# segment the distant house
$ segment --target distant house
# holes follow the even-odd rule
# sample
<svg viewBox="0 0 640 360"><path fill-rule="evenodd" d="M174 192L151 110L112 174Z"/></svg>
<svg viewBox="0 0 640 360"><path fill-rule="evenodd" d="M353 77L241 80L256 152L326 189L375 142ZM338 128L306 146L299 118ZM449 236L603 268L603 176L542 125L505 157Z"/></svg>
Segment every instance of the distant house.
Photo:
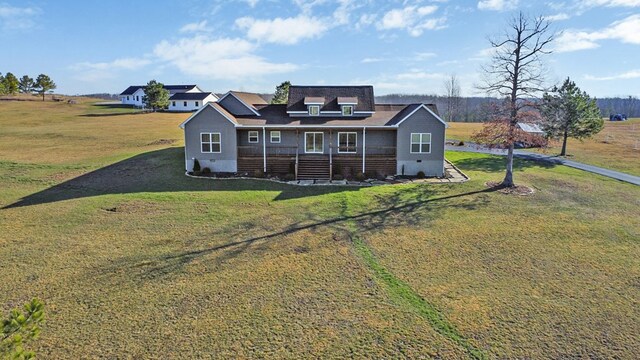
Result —
<svg viewBox="0 0 640 360"><path fill-rule="evenodd" d="M138 107L143 107L144 105L143 101L144 91L145 86L141 85L134 86L130 86L122 92L119 96L122 104L127 105L132 105ZM177 93L184 93L203 92L197 85L165 85L164 88L169 91L170 96L171 96Z"/></svg>
<svg viewBox="0 0 640 360"><path fill-rule="evenodd" d="M525 132L532 134L539 135L544 135L544 131L542 130L538 124L528 123L517 123L518 127Z"/></svg>
<svg viewBox="0 0 640 360"><path fill-rule="evenodd" d="M289 88L288 104L269 104L257 94L229 91L216 102L208 103L180 125L185 135L185 170L192 171L195 160L214 172L247 173L261 172L279 175L288 173L298 179L330 179L337 175L373 174L378 175L415 175L421 172L428 176L444 176L444 151L446 123L439 116L436 108L433 104L383 105L374 104L373 86L293 86Z"/></svg>
<svg viewBox="0 0 640 360"><path fill-rule="evenodd" d="M192 111L200 109L201 107L210 102L214 102L218 100L217 96L211 93L207 92L185 92L183 93L176 93L170 97L168 111Z"/></svg>

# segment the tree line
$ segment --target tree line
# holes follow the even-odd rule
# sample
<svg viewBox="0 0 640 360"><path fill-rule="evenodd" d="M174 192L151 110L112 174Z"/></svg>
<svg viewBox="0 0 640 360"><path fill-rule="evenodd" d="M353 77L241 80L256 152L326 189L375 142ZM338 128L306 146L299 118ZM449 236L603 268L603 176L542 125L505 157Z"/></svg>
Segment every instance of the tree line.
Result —
<svg viewBox="0 0 640 360"><path fill-rule="evenodd" d="M42 95L43 102L46 93L57 88L57 86L53 80L46 74L39 74L35 80L27 75L23 75L19 80L13 73L9 72L4 76L0 72L0 95L15 95L19 93L28 94L36 93Z"/></svg>

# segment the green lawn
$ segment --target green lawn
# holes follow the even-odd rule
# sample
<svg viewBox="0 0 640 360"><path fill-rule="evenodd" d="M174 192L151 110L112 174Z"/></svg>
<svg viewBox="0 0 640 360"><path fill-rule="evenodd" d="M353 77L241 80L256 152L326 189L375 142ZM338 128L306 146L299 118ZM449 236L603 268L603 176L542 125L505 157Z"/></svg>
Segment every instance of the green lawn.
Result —
<svg viewBox="0 0 640 360"><path fill-rule="evenodd" d="M41 358L158 358L255 357L278 358L322 357L399 358L632 358L640 352L637 320L640 316L640 188L572 169L517 160L516 181L536 188L534 196L520 197L487 191L484 182L501 179L502 158L451 151L446 155L473 179L463 184L394 185L370 188L338 187L297 187L256 180L203 180L184 177L180 123L188 114L129 114L129 110L100 108L84 102L74 107L59 103L21 104L0 102L0 287L0 307L5 312L35 296L45 300L47 321L39 340L33 344Z"/></svg>

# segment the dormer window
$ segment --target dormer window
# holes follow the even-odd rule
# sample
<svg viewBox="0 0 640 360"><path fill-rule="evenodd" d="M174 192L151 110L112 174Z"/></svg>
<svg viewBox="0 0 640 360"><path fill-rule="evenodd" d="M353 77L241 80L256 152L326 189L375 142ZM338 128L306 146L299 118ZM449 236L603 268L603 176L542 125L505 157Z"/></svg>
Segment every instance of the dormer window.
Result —
<svg viewBox="0 0 640 360"><path fill-rule="evenodd" d="M343 105L342 108L342 116L352 116L353 114L353 105Z"/></svg>
<svg viewBox="0 0 640 360"><path fill-rule="evenodd" d="M320 106L318 105L309 105L308 108L308 112L309 116L319 116L320 110Z"/></svg>

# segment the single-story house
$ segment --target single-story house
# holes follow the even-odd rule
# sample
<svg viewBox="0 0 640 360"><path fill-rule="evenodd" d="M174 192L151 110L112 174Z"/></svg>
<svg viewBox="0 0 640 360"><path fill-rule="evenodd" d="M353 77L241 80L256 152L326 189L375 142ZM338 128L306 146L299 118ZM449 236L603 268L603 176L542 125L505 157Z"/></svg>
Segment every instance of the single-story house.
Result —
<svg viewBox="0 0 640 360"><path fill-rule="evenodd" d="M545 133L538 124L532 123L518 123L517 126L523 131L527 133L538 135L544 135Z"/></svg>
<svg viewBox="0 0 640 360"><path fill-rule="evenodd" d="M119 96L122 104L127 105L133 105L139 107L143 107L144 103L143 102L144 91L145 85L136 85L134 86L130 86L122 92ZM164 88L169 91L169 95L171 96L177 93L181 93L204 92L196 85L164 85Z"/></svg>
<svg viewBox="0 0 640 360"><path fill-rule="evenodd" d="M185 92L183 93L176 93L170 97L168 111L192 111L200 109L201 107L210 102L215 102L219 99L217 96L211 93L207 92Z"/></svg>
<svg viewBox="0 0 640 360"><path fill-rule="evenodd" d="M427 176L444 176L444 154L446 122L439 116L435 105L418 103L409 105L375 104L373 86L293 86L289 88L288 104L268 104L259 95L231 91L221 96L218 102L208 103L180 125L185 134L185 170L192 171L196 158L203 169L207 166L212 172L245 173L289 174L298 179L329 179L338 174L347 176L359 173L381 175L416 175L421 171Z"/></svg>

